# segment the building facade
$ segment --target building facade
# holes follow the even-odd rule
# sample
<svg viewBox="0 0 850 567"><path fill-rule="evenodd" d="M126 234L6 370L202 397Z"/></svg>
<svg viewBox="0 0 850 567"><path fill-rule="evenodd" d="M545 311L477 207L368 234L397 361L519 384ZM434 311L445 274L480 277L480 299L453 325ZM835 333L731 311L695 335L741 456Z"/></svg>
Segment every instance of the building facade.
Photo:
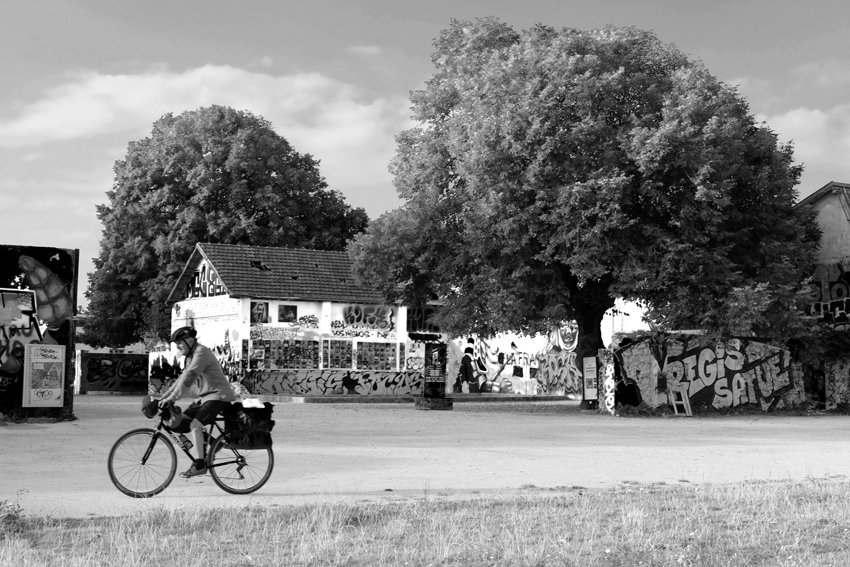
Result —
<svg viewBox="0 0 850 567"><path fill-rule="evenodd" d="M228 375L254 395L418 395L422 393L426 339L447 343L446 392L450 394L482 393L581 397L581 375L575 362L575 329L555 329L547 336L527 337L509 334L492 337L448 337L429 323L432 307L418 308L387 304L377 291L356 281L346 252L198 243L170 295L172 330L187 324L197 329L199 342L213 349ZM161 349L150 354L150 392L155 393L179 374L181 363L174 350ZM464 363L468 370L463 380L459 378Z"/></svg>

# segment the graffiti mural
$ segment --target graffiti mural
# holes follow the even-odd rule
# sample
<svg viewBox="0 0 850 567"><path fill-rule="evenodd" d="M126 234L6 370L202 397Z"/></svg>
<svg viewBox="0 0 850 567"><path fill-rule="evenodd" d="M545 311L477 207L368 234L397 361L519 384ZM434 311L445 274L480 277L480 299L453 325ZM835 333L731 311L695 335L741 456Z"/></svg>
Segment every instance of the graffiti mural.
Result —
<svg viewBox="0 0 850 567"><path fill-rule="evenodd" d="M432 318L437 313L437 308L433 306L423 306L421 307L409 307L407 310L407 322L406 329L408 333L413 332L439 334L440 332L439 327L431 322Z"/></svg>
<svg viewBox="0 0 850 567"><path fill-rule="evenodd" d="M582 375L576 364L577 354L573 351L557 350L551 350L541 356L538 371L538 380L541 384L541 388L545 393L556 392L560 394L573 394L581 397L582 391Z"/></svg>
<svg viewBox="0 0 850 567"><path fill-rule="evenodd" d="M802 385L795 382L789 351L768 344L746 339L735 339L709 344L697 336L692 338L667 337L654 343L648 338L631 343L615 352L620 374L619 380L633 380L637 385L644 401L654 406L665 405L667 401L666 390L678 383L685 384L691 405L720 409L754 404L765 411L771 411L783 400L790 402L803 398Z"/></svg>
<svg viewBox="0 0 850 567"><path fill-rule="evenodd" d="M420 372L362 371L341 370L278 370L249 372L243 383L253 395L417 395L421 393L423 384L423 376Z"/></svg>
<svg viewBox="0 0 850 567"><path fill-rule="evenodd" d="M598 389L599 402L601 407L610 414L614 415L616 412L616 404L615 395L616 391L615 368L615 359L613 354L609 351L600 351L599 356L599 365L601 369L600 376L602 380L602 388Z"/></svg>
<svg viewBox="0 0 850 567"><path fill-rule="evenodd" d="M40 343L42 339L36 315L35 293L31 291L0 289L0 411L12 409L22 394L23 368L26 345Z"/></svg>
<svg viewBox="0 0 850 567"><path fill-rule="evenodd" d="M148 355L142 354L122 354L114 353L104 354L80 352L80 392L102 391L121 392L148 392Z"/></svg>
<svg viewBox="0 0 850 567"><path fill-rule="evenodd" d="M226 289L214 268L204 260L200 264L191 281L187 283L184 298L210 297L222 295L227 293Z"/></svg>
<svg viewBox="0 0 850 567"><path fill-rule="evenodd" d="M549 334L530 337L508 334L490 338L473 337L457 339L449 342L449 358L447 366L447 374L450 378L446 391L456 393L497 393L531 395L554 395L581 397L582 391L581 372L576 363L577 330L574 325L565 325L560 328L553 328Z"/></svg>
<svg viewBox="0 0 850 567"><path fill-rule="evenodd" d="M387 306L371 305L347 305L340 307L335 307L332 311L330 326L332 335L341 338L367 338L390 339L396 338L396 308Z"/></svg>
<svg viewBox="0 0 850 567"><path fill-rule="evenodd" d="M814 276L815 280L812 290L813 302L810 307L810 313L821 316L824 320L832 324L838 329L850 330L850 273L846 272L842 264L823 264L816 267Z"/></svg>
<svg viewBox="0 0 850 567"><path fill-rule="evenodd" d="M846 359L840 359L828 362L825 366L825 410L834 410L840 407L846 407L850 406L850 360Z"/></svg>

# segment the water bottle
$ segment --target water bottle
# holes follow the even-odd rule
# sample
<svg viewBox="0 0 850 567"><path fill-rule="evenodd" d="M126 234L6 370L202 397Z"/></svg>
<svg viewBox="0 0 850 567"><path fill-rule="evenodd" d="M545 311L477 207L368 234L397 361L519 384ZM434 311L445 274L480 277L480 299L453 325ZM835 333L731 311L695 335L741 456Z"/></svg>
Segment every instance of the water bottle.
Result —
<svg viewBox="0 0 850 567"><path fill-rule="evenodd" d="M193 443L184 435L179 433L178 438L182 446L186 451L190 450L193 446Z"/></svg>

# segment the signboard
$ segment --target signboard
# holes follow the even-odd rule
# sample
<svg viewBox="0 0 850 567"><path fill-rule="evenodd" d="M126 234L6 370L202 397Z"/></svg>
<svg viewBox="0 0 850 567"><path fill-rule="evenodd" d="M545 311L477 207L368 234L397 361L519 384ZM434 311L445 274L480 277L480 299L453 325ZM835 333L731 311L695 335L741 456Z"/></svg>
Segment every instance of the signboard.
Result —
<svg viewBox="0 0 850 567"><path fill-rule="evenodd" d="M65 353L66 349L65 345L42 344L30 344L26 347L24 364L23 385L23 407L62 407L64 402L65 368Z"/></svg>
<svg viewBox="0 0 850 567"><path fill-rule="evenodd" d="M597 390L597 362L596 357L583 357L583 400L596 400L598 395Z"/></svg>
<svg viewBox="0 0 850 567"><path fill-rule="evenodd" d="M445 344L439 343L426 343L425 348L424 371L424 380L423 397L428 398L445 398L446 367L446 358L447 348Z"/></svg>

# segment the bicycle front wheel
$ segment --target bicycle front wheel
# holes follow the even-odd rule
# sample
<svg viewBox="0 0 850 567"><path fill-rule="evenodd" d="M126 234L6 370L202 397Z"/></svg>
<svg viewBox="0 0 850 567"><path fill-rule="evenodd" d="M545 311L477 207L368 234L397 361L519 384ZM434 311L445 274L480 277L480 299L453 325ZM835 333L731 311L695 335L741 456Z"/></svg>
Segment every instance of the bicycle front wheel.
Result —
<svg viewBox="0 0 850 567"><path fill-rule="evenodd" d="M125 434L116 441L108 456L108 471L111 480L118 490L129 496L137 498L148 498L160 493L170 484L176 472L177 458L173 444L167 437L152 429L136 429Z"/></svg>
<svg viewBox="0 0 850 567"><path fill-rule="evenodd" d="M223 435L215 440L211 446L208 458L208 470L214 482L223 490L232 494L248 494L257 490L265 484L270 477L274 466L274 456L271 448L263 449L235 449L231 447Z"/></svg>

